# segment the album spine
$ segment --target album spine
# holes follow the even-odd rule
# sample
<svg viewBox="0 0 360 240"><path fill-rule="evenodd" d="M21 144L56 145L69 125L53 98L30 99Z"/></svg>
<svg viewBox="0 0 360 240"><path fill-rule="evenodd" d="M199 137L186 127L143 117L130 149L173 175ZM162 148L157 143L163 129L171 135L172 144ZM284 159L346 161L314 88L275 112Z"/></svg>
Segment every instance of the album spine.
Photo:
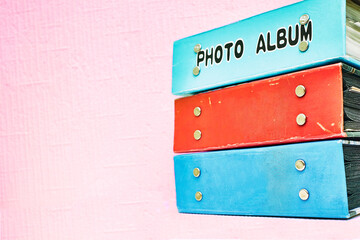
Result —
<svg viewBox="0 0 360 240"><path fill-rule="evenodd" d="M175 176L177 204L179 212L186 213L220 214L239 215L274 216L324 218L350 218L348 206L342 140L330 140L324 141L253 148L178 155L174 157Z"/></svg>
<svg viewBox="0 0 360 240"><path fill-rule="evenodd" d="M177 99L175 103L174 152L189 152L228 149L300 142L316 140L340 138L347 137L344 131L343 88L342 65L338 63L261 80L220 89Z"/></svg>
<svg viewBox="0 0 360 240"><path fill-rule="evenodd" d="M343 60L352 65L360 67L360 63L356 60L347 57L345 50L345 40L346 1L340 0L327 1L319 0L305 0L298 3L268 12L190 37L175 41L173 47L172 86L172 93L176 95L183 95L192 94L230 85L264 78L337 62Z"/></svg>

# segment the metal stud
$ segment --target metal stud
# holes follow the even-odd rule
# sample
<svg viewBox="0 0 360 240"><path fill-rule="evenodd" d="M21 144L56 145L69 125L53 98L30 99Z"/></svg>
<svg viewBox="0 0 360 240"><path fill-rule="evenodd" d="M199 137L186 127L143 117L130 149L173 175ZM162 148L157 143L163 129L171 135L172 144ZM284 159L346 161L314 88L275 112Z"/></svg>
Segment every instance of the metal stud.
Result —
<svg viewBox="0 0 360 240"><path fill-rule="evenodd" d="M304 96L306 92L306 91L305 87L302 85L298 85L295 90L296 96L300 98Z"/></svg>
<svg viewBox="0 0 360 240"><path fill-rule="evenodd" d="M201 173L199 168L194 168L193 173L194 177L198 178L200 176L200 172Z"/></svg>
<svg viewBox="0 0 360 240"><path fill-rule="evenodd" d="M195 198L197 201L201 201L202 199L202 193L198 191L197 193L196 191Z"/></svg>
<svg viewBox="0 0 360 240"><path fill-rule="evenodd" d="M194 136L195 140L199 140L201 138L201 134L202 135L200 130L196 130L194 133Z"/></svg>
<svg viewBox="0 0 360 240"><path fill-rule="evenodd" d="M200 71L200 67L197 66L193 68L193 75L197 76L198 74L199 76Z"/></svg>
<svg viewBox="0 0 360 240"><path fill-rule="evenodd" d="M303 171L305 169L306 165L304 161L302 160L297 160L295 164L295 168L299 171Z"/></svg>
<svg viewBox="0 0 360 240"><path fill-rule="evenodd" d="M309 196L309 192L305 189L301 189L299 192L299 196L301 200L305 201L308 200Z"/></svg>
<svg viewBox="0 0 360 240"><path fill-rule="evenodd" d="M309 22L310 16L307 14L305 14L301 16L299 21L301 25L305 25Z"/></svg>
<svg viewBox="0 0 360 240"><path fill-rule="evenodd" d="M299 45L299 50L302 52L304 52L308 50L309 46L309 45L308 41L301 41Z"/></svg>
<svg viewBox="0 0 360 240"><path fill-rule="evenodd" d="M201 50L201 44L196 44L194 47L194 52L197 53Z"/></svg>
<svg viewBox="0 0 360 240"><path fill-rule="evenodd" d="M195 107L193 113L194 111L194 115L197 117L201 115L201 108L199 107Z"/></svg>
<svg viewBox="0 0 360 240"><path fill-rule="evenodd" d="M296 121L299 126L303 126L306 122L306 115L302 113L298 115L296 119Z"/></svg>

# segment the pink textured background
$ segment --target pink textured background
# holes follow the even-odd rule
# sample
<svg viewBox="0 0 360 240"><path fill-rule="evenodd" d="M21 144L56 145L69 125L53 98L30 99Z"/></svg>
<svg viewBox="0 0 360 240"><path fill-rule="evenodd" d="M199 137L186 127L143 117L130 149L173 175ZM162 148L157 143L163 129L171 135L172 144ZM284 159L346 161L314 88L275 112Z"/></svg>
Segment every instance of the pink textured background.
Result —
<svg viewBox="0 0 360 240"><path fill-rule="evenodd" d="M185 0L179 1L151 0L0 0L0 185L1 239L64 240L152 239L227 238L293 239L308 238L321 239L360 238L360 217L348 221L191 215L179 214L176 208L172 157L173 125L173 98L171 91L172 44L174 40L295 2L295 0L222 0Z"/></svg>

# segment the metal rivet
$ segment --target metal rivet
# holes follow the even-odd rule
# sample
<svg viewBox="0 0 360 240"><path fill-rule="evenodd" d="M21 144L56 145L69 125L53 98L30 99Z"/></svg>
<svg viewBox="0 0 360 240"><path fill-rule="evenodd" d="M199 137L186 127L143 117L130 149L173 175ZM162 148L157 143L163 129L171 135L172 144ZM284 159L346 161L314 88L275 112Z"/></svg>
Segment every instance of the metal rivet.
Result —
<svg viewBox="0 0 360 240"><path fill-rule="evenodd" d="M305 201L308 200L309 196L309 192L305 189L301 189L299 192L299 196L301 200Z"/></svg>
<svg viewBox="0 0 360 240"><path fill-rule="evenodd" d="M193 113L194 111L194 115L197 117L201 115L201 108L199 107L195 107Z"/></svg>
<svg viewBox="0 0 360 240"><path fill-rule="evenodd" d="M201 44L196 44L194 47L194 52L197 53L201 50Z"/></svg>
<svg viewBox="0 0 360 240"><path fill-rule="evenodd" d="M194 136L195 140L199 140L201 137L201 131L200 130L196 130L194 133Z"/></svg>
<svg viewBox="0 0 360 240"><path fill-rule="evenodd" d="M310 16L307 14L305 14L301 16L299 21L301 25L305 25L309 22Z"/></svg>
<svg viewBox="0 0 360 240"><path fill-rule="evenodd" d="M202 193L200 192L196 192L195 197L195 198L197 201L201 201L202 199Z"/></svg>
<svg viewBox="0 0 360 240"><path fill-rule="evenodd" d="M193 173L194 177L199 177L200 175L200 169L198 168L194 168Z"/></svg>
<svg viewBox="0 0 360 240"><path fill-rule="evenodd" d="M200 71L200 67L197 66L193 68L193 75L197 76L198 74L199 76Z"/></svg>
<svg viewBox="0 0 360 240"><path fill-rule="evenodd" d="M299 50L302 52L304 52L308 50L309 46L309 45L308 41L304 41L300 42L299 46Z"/></svg>
<svg viewBox="0 0 360 240"><path fill-rule="evenodd" d="M306 122L306 115L302 113L298 115L296 119L296 121L299 126L303 126Z"/></svg>
<svg viewBox="0 0 360 240"><path fill-rule="evenodd" d="M306 165L304 161L302 160L297 160L295 164L295 168L299 171L303 171L305 169Z"/></svg>
<svg viewBox="0 0 360 240"><path fill-rule="evenodd" d="M306 91L305 87L302 85L298 85L295 90L296 96L300 98L304 96L306 92Z"/></svg>

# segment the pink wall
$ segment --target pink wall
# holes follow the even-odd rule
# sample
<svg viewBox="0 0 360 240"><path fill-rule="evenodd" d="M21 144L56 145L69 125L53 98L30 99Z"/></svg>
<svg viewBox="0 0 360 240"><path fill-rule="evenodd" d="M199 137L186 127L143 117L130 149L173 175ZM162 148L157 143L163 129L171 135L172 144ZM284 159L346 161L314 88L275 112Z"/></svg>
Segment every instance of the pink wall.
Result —
<svg viewBox="0 0 360 240"><path fill-rule="evenodd" d="M216 27L291 3L297 0L222 0L175 1L155 0L0 0L0 186L1 240L27 239L38 240L120 239L257 238L277 239L324 238L360 238L360 217L347 221L249 217L208 216L179 214L176 208L172 157L173 125L173 98L171 91L172 44L174 40Z"/></svg>

